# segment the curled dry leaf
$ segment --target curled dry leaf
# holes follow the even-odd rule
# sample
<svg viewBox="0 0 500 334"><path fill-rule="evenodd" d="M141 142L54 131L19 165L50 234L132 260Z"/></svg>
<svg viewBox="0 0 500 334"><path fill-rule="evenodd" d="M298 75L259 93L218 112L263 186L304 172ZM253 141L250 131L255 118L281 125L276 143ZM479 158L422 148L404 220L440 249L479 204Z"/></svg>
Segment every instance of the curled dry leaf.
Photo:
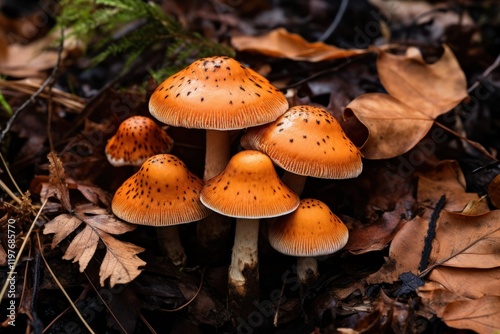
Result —
<svg viewBox="0 0 500 334"><path fill-rule="evenodd" d="M54 195L58 198L62 205L67 211L71 211L71 206L68 187L67 188L65 173L63 165L59 158L54 152L50 152L47 157L49 161L49 183L56 188L49 193Z"/></svg>
<svg viewBox="0 0 500 334"><path fill-rule="evenodd" d="M500 174L494 178L488 186L488 195L492 204L497 208L500 208Z"/></svg>
<svg viewBox="0 0 500 334"><path fill-rule="evenodd" d="M239 51L246 51L260 53L271 57L286 58L293 60L315 62L345 58L368 53L373 51L362 49L343 49L320 42L310 43L297 34L291 33L282 27L260 36L236 36L232 38L231 42L234 48Z"/></svg>
<svg viewBox="0 0 500 334"><path fill-rule="evenodd" d="M140 274L141 270L138 268L146 265L144 261L137 257L137 254L145 250L141 247L129 243L115 239L111 234L122 234L136 229L134 225L124 223L118 220L111 215L104 209L89 205L81 205L75 207L74 213L70 214L61 214L46 224L43 232L44 234L55 233L52 245L53 248L73 232L84 221L86 224L85 228L78 233L71 242L62 259L72 260L79 263L81 273L85 269L92 258L97 248L100 239L106 247L106 255L101 265L100 274L100 282L103 286L105 281L109 276L111 288L117 283L126 283L131 281Z"/></svg>
<svg viewBox="0 0 500 334"><path fill-rule="evenodd" d="M500 297L488 295L475 299L470 299L446 289L440 284L435 282L428 282L417 290L418 295L422 298L423 303L433 310L435 314L445 322L449 327L464 329L469 329L481 334L489 334L498 332L500 329L500 312L497 311L500 309Z"/></svg>
<svg viewBox="0 0 500 334"><path fill-rule="evenodd" d="M429 219L436 204L442 195L446 195L446 202L444 208L449 211L461 211L469 201L480 199L476 193L466 193L466 181L458 162L454 160L444 160L435 165L432 169L422 172L417 172L418 180L418 189L417 198L418 204L426 209L422 218Z"/></svg>
<svg viewBox="0 0 500 334"><path fill-rule="evenodd" d="M409 47L405 56L394 55L384 52L380 52L377 62L377 69L381 82L389 94L373 93L363 94L352 101L346 108L344 112L353 113L368 130L369 135L361 150L365 158L372 159L383 159L395 157L406 152L416 145L426 134L433 124L435 118L445 113L467 97L466 83L465 76L452 52L448 47L444 46L444 53L438 61L432 64L425 63L417 48Z"/></svg>
<svg viewBox="0 0 500 334"><path fill-rule="evenodd" d="M424 246L424 239L427 233L428 225L427 221L417 216L413 219L406 222L396 234L393 239L389 248L389 256L380 270L369 276L366 281L370 284L387 283L392 283L398 279L400 275L406 272L418 273L418 269Z"/></svg>

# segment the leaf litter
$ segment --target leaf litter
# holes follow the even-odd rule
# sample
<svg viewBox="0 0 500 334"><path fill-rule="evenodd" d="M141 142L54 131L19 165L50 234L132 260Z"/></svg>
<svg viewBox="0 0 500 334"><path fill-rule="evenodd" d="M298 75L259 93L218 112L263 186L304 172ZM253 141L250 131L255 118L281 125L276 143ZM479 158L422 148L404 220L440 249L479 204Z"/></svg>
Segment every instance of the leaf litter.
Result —
<svg viewBox="0 0 500 334"><path fill-rule="evenodd" d="M291 105L309 103L326 107L341 123L349 137L362 149L365 164L362 176L352 180L308 180L303 194L324 201L349 226L350 238L344 251L318 260L320 279L310 287L300 287L295 279L295 260L270 250L263 231L259 252L262 259L260 300L256 295L254 317L231 320L231 307L226 306L228 256L232 242L224 242L219 250L227 254L210 254L196 245L195 224L178 228L191 266L180 270L159 257L155 230L123 223L109 212L109 199L118 186L133 173L133 168L112 168L106 163L102 149L122 119L131 114L148 115L147 98L155 85L151 79L144 89L135 77L150 77L142 64L154 69L159 58L154 49L147 51L143 63L123 76L134 84L116 81L113 88L103 87L105 78L116 77L116 65L90 68L78 45L64 44L62 75L54 88L43 91L31 107L19 115L2 147L23 188L29 186L34 201L21 206L2 197L2 230L10 217L30 216L33 203L50 199L38 223L53 259L71 260L59 264L61 278L69 275L76 266L101 284L100 294L111 296L108 309L90 309L102 319L123 322L127 332L145 332L147 325L162 330L166 319L170 332L209 332L220 331L360 333L418 333L466 329L482 333L498 332L500 302L499 287L498 165L494 160L499 148L494 136L498 129L495 58L485 46L489 30L499 23L475 17L488 9L482 4L460 4L460 15L444 3L410 3L370 1L374 7L364 7L349 1L345 20L341 20L335 33L319 41L340 6L322 0L312 2L299 14L285 3L271 9L263 0L252 5L206 4L198 10L174 2L162 8L212 39L231 43L244 63L261 72L286 93ZM2 93L15 110L40 84L40 80L55 64L57 54L50 47L53 36L20 46L0 36L1 71L12 76L1 80ZM177 142L173 152L195 171L203 170L203 135L187 129L170 128ZM82 299L90 305L89 283L81 277L77 281L84 284ZM7 246L1 241L0 263L7 264ZM233 153L237 151L238 133L233 133ZM49 139L56 143L56 153L49 153ZM44 294L54 285L44 284L38 293ZM25 291L36 296L37 290L29 286ZM62 280L69 286L76 287L74 280ZM112 327L89 321L96 328ZM376 26L378 33L373 37L369 28ZM23 224L17 225L18 231L25 232ZM23 49L23 57L12 57ZM28 306L22 312L34 314ZM42 314L45 323L53 320ZM66 325L65 315L58 322ZM473 127L481 123L481 132Z"/></svg>

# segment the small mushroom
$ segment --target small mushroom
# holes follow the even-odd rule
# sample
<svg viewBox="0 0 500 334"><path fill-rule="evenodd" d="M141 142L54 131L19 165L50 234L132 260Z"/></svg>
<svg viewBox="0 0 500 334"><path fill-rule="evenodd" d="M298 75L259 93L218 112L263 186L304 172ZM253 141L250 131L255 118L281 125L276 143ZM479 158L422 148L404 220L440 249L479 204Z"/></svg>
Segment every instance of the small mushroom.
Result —
<svg viewBox="0 0 500 334"><path fill-rule="evenodd" d="M265 153L279 166L287 171L283 177L284 182L300 195L303 189L307 176L330 179L337 179L356 178L362 171L362 161L360 151L347 137L337 120L325 110L314 106L302 105L292 107L272 123L250 129L241 139L241 143L244 148L258 150Z"/></svg>
<svg viewBox="0 0 500 334"><path fill-rule="evenodd" d="M237 218L234 244L229 272L229 279L230 297L233 301L238 300L242 301L239 306L242 314L246 312L259 292L253 291L258 288L258 258L257 253L258 243L259 219L264 218L275 217L289 213L296 209L299 203L299 197L282 182L277 174L270 158L259 151L247 150L238 153L231 158L226 167L220 174L207 181L201 192L200 199L203 204L212 210L226 216Z"/></svg>
<svg viewBox="0 0 500 334"><path fill-rule="evenodd" d="M203 184L202 180L190 172L181 160L171 154L160 154L147 159L140 168L138 172L133 175L120 186L114 195L111 206L114 214L118 217L130 223L159 227L158 232L161 240L160 244L175 265L185 264L186 258L182 245L179 239L177 225L197 221L207 216L210 212L200 201L199 197Z"/></svg>
<svg viewBox="0 0 500 334"><path fill-rule="evenodd" d="M158 86L151 96L149 103L150 113L161 122L174 126L189 128L206 129L206 151L204 180L210 179L222 171L225 167L230 157L230 149L229 130L235 130L260 125L273 121L288 109L288 103L284 95L266 79L261 75L232 58L224 56L214 56L197 60L182 70L168 78ZM198 236L202 245L209 245L217 235L225 235L220 229L225 229L229 232L229 226L213 222L198 225Z"/></svg>
<svg viewBox="0 0 500 334"><path fill-rule="evenodd" d="M152 119L142 116L132 116L122 122L114 136L110 138L106 146L105 151L108 160L113 166L118 167L127 165L136 166L141 166L145 160L154 155L164 153L169 153L173 146L173 139L159 126Z"/></svg>
<svg viewBox="0 0 500 334"><path fill-rule="evenodd" d="M271 225L269 231L269 241L272 247L282 254L298 257L297 266L297 273L299 280L302 284L306 284L315 280L319 275L317 269L317 263L314 257L317 256L328 255L336 252L344 247L348 240L348 230L344 223L331 211L325 203L315 199L302 199L297 209L291 213L276 219Z"/></svg>

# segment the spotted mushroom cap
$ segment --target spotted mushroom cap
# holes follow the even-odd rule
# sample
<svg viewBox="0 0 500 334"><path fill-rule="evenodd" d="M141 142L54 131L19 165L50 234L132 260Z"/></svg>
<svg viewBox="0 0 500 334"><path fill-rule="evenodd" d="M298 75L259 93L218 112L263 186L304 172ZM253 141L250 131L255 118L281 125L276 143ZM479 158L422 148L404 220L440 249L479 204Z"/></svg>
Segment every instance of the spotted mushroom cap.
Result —
<svg viewBox="0 0 500 334"><path fill-rule="evenodd" d="M325 203L315 199L302 199L299 206L293 213L280 217L272 223L269 229L269 241L272 247L281 253L292 256L302 257L306 257L326 255L334 253L343 248L346 244L348 240L348 230L344 223L334 214L331 211Z"/></svg>
<svg viewBox="0 0 500 334"><path fill-rule="evenodd" d="M296 209L299 203L299 198L294 192L284 185L277 174L270 158L259 151L247 150L238 153L231 158L226 167L221 173L207 181L202 190L200 198L203 204L214 211L227 216L239 218L264 218L284 215Z"/></svg>
<svg viewBox="0 0 500 334"><path fill-rule="evenodd" d="M241 139L241 143L244 148L258 150L268 154L276 164L286 170L295 174L330 179L356 178L362 171L362 162L360 150L348 139L337 120L325 110L314 106L302 105L292 107L275 121L269 124L250 129Z"/></svg>
<svg viewBox="0 0 500 334"><path fill-rule="evenodd" d="M149 103L150 113L161 122L179 127L221 130L241 129L271 122L285 112L288 108L288 103L284 95L265 78L251 69L246 67L239 62L229 57L221 56L215 56L197 60L176 74L166 79L152 94Z"/></svg>
<svg viewBox="0 0 500 334"><path fill-rule="evenodd" d="M159 126L150 118L142 116L132 116L122 122L114 136L110 138L105 148L105 152L109 162L116 167L128 165L139 166L148 158L156 154L169 153L173 146L173 139Z"/></svg>
<svg viewBox="0 0 500 334"><path fill-rule="evenodd" d="M192 222L202 219L209 214L209 210L200 203L199 195L203 185L203 181L189 171L183 162L173 155L167 154L160 154L147 159L137 172L124 182L117 190L112 201L112 210L115 215L128 222L136 224L154 226L166 226Z"/></svg>

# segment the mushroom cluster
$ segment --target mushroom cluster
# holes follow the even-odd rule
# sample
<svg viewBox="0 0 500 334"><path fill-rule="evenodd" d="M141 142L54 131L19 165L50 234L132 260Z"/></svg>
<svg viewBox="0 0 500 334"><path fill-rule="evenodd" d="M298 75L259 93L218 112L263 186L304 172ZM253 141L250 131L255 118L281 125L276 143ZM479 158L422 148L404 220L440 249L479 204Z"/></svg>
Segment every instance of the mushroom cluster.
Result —
<svg viewBox="0 0 500 334"><path fill-rule="evenodd" d="M229 301L240 315L250 312L258 292L259 281L258 258L259 220L273 218L269 227L269 241L272 247L283 254L299 257L297 273L301 282L306 283L318 276L315 256L331 254L345 246L348 236L348 229L325 204L315 199L300 199L307 176L334 179L358 177L362 170L361 154L345 134L336 119L326 110L312 106L289 106L286 97L264 77L230 57L216 56L197 60L160 84L152 94L149 103L150 114L159 121L171 126L202 129L206 129L206 151L203 179L190 172L179 158L169 154L174 141L149 118L136 118L123 123L115 136L108 142L106 153L110 162L115 165L130 163L142 167L115 192L111 208L117 217L132 223L159 227L158 233L165 251L175 265L185 265L186 258L176 229L176 225L203 220L198 225L198 231L206 231L198 234L199 241L220 235L221 221L217 217L228 217L236 219L234 243L229 271ZM245 129L240 144L244 149L231 156L229 131ZM286 171L282 178L278 176L275 165Z"/></svg>

